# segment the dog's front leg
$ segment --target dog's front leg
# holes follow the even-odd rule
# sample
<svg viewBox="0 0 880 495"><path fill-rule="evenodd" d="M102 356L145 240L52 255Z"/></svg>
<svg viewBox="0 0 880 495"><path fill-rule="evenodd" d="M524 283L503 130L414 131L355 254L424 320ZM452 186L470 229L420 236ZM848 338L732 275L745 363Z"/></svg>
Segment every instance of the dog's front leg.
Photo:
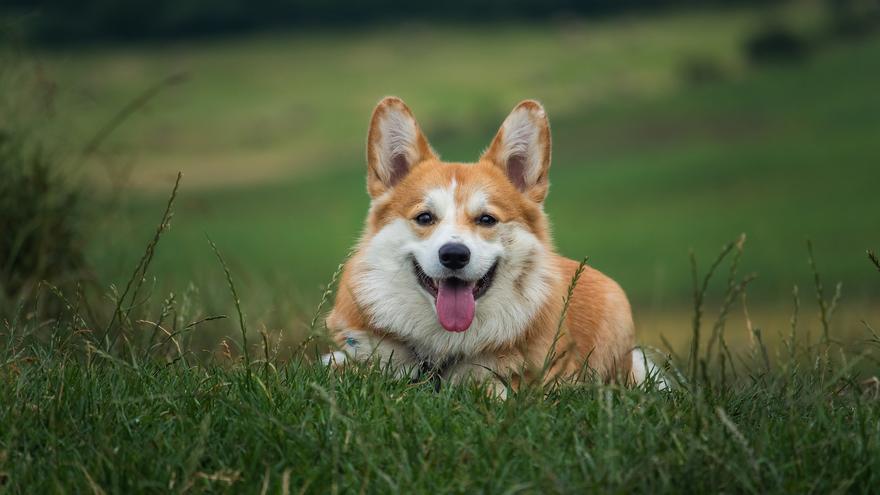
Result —
<svg viewBox="0 0 880 495"><path fill-rule="evenodd" d="M376 361L381 366L390 368L396 377L403 377L416 378L419 373L420 362L409 348L392 337L385 335L378 335L373 332L355 329L344 329L336 333L335 340L340 350L325 354L322 359L325 365L340 366L349 360L358 361Z"/></svg>

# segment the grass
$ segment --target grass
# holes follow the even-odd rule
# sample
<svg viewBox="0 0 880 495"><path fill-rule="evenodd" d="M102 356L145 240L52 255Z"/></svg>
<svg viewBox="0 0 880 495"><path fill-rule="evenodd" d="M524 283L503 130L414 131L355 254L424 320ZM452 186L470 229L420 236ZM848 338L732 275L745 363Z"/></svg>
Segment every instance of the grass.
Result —
<svg viewBox="0 0 880 495"><path fill-rule="evenodd" d="M191 335L226 317L200 304L191 289L157 302L144 284L169 227L177 192L176 184L154 234L120 296L112 289L110 301L87 289L68 294L49 286L2 322L0 349L0 487L7 492L77 492L380 493L680 492L682 485L695 492L830 492L871 493L880 479L880 388L876 375L880 335L866 322L860 336L836 333L831 324L838 297L827 294L817 268L813 275L822 331L818 341L805 332L797 293L789 329L758 326L747 318L750 346L728 346L728 312L736 302L746 311L744 292L752 274L740 275L744 237L724 247L705 275L694 260L692 351L682 358L672 353L662 367L673 388L667 391L596 383L527 385L500 401L479 385L435 388L432 379L413 382L397 379L383 366L368 363L335 371L314 363L319 348L306 344L291 349L283 331L262 331L260 345L248 345L247 325L233 271L210 240L238 314L241 334L204 347ZM721 309L712 325L705 309L716 274L722 273ZM781 345L770 349L764 340L769 330L787 333ZM61 301L63 311L50 318L43 315L49 299ZM313 328L330 295L331 281L311 322ZM877 277L867 259L862 267ZM811 267L819 265L809 251Z"/></svg>
<svg viewBox="0 0 880 495"><path fill-rule="evenodd" d="M528 385L500 401L479 386L442 387L436 393L432 380L412 382L396 379L382 365L366 363L336 371L313 363L313 346L303 348L289 358L279 358L279 340L264 334L262 358L234 356L224 342L222 352L199 356L197 349L180 345L182 332L208 320L186 313L187 303L164 303L156 325L168 338L141 346L133 321L149 322L145 305L117 317L121 303L107 314L83 311L78 298L65 298L66 312L51 321L34 317L40 312L26 307L4 325L0 364L0 487L9 492L89 491L93 492L366 493L438 493L627 492L680 493L683 486L694 492L778 493L827 492L871 493L880 479L880 387L875 376L880 337L868 324L861 340L839 343L828 334L816 342L800 333L797 304L784 352L772 360L758 328L748 328L756 338L749 349L737 353L726 346L724 312L712 326L718 347L695 345L690 358L671 357L664 366L671 391L593 383ZM729 275L724 300L734 300L750 275L738 276L739 254L723 265L728 254L741 252L741 241L727 246L702 279L694 267L694 340L702 332L702 307L714 270L724 266ZM109 317L114 343L97 337L100 319ZM233 276L212 242L233 296L238 301ZM820 275L815 274L817 296L826 308Z"/></svg>
<svg viewBox="0 0 880 495"><path fill-rule="evenodd" d="M5 488L12 492L83 491L106 492L207 491L259 493L267 484L271 493L333 492L402 493L638 492L678 494L683 486L694 492L771 493L775 492L870 493L878 482L880 451L880 405L857 388L816 377L810 369L790 373L756 371L751 384L712 393L681 391L669 393L589 385L561 389L545 397L523 392L504 402L487 398L481 390L446 388L435 394L430 384L411 384L395 380L375 369L357 369L338 375L298 360L253 376L251 385L242 367L163 365L132 366L103 361L87 367L68 357L36 355L29 363L5 366L0 414L5 426L0 434L0 467Z"/></svg>

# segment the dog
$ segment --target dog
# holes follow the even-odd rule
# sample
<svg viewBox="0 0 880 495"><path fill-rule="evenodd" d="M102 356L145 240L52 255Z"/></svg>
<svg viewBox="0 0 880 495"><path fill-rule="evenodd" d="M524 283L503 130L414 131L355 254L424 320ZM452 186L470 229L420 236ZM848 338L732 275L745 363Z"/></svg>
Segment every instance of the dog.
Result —
<svg viewBox="0 0 880 495"><path fill-rule="evenodd" d="M605 381L640 382L655 368L635 346L633 318L627 296L615 281L593 268L556 254L543 204L548 193L551 156L550 126L545 110L536 100L521 101L506 118L488 148L474 164L441 162L407 105L400 98L386 97L373 110L367 141L367 188L371 201L362 236L343 268L334 305L325 322L339 350L323 356L326 364L340 366L349 360L377 360L397 374L416 379L428 372L446 383L487 382L501 396L527 382L580 378L588 374Z"/></svg>

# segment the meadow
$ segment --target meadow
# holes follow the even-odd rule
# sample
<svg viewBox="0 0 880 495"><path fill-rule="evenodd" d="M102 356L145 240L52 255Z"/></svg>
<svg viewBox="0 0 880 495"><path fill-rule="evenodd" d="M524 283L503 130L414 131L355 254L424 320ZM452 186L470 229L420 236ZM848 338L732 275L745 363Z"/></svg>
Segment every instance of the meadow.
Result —
<svg viewBox="0 0 880 495"><path fill-rule="evenodd" d="M68 290L41 284L36 299L5 306L0 334L0 492L185 492L322 493L749 492L870 493L880 482L880 417L878 376L880 274L864 251L880 249L880 165L880 37L822 41L805 58L757 66L743 54L743 40L766 20L762 12L749 9L484 26L405 23L370 28L316 29L221 38L27 50L21 77L1 78L17 119L39 134L89 200L86 234L87 281ZM548 210L559 250L617 278L633 300L640 341L652 345L674 387L669 391L601 384L529 386L499 402L478 387L434 389L430 381L397 381L380 367L364 365L336 373L313 364L322 340L321 318L333 293L332 275L358 236L366 210L364 142L370 110L386 93L404 97L444 160L475 160L515 102L539 98L548 110L554 138ZM807 9L789 18L797 30L815 32L816 17ZM704 279L723 245L734 246L712 276ZM170 209L162 216L179 171L184 173ZM36 95L39 105L16 104Z"/></svg>
<svg viewBox="0 0 880 495"><path fill-rule="evenodd" d="M6 321L0 378L0 488L13 492L150 493L154 492L293 493L656 493L707 492L764 493L873 493L880 470L880 384L876 376L880 336L868 323L859 342L842 342L830 322L836 298L824 299L817 274L822 333L817 339L804 334L802 316L795 310L783 345L773 352L763 343L761 329L753 328L751 348L732 352L725 339L726 313L747 279L737 276L740 248L732 243L699 277L691 337L709 342L708 346L694 345L688 355L664 358L662 373L670 388L657 389L654 376L639 388L591 381L524 383L501 400L483 386L438 386L430 375L411 380L396 379L381 363L363 363L336 370L314 364L316 347L300 345L293 356L281 357L281 340L263 332L260 346L248 346L246 320L238 307L240 332L236 354L225 339L220 351L207 358L185 336L222 315L200 316L187 299L165 301L161 313L148 320L138 298L137 273L119 299L114 311L103 319L55 289L45 295L62 301L64 310L50 321L35 320L27 310ZM714 321L703 316L705 294L712 276L730 273L720 316ZM239 298L232 276L218 252L233 298Z"/></svg>
<svg viewBox="0 0 880 495"><path fill-rule="evenodd" d="M742 58L742 40L759 22L756 12L735 11L539 25L501 25L488 32L469 27L409 25L362 31L262 35L255 37L45 52L36 57L43 73L54 82L56 112L48 131L61 146L77 149L131 100L171 75L184 80L164 88L109 135L81 173L99 197L109 198L93 232L89 252L99 281L117 281L129 274L133 254L145 242L178 171L185 173L174 226L156 255L152 272L164 287L215 286L219 279L204 238L207 232L224 249L252 295L247 312L277 327L317 301L322 285L356 239L368 204L364 188L364 136L371 106L386 93L407 99L437 151L447 160L474 160L511 107L522 98L539 98L548 110L554 135L552 189L546 205L560 252L573 258L589 256L592 264L618 279L646 316L677 311L690 303L689 249L704 260L742 232L749 237L744 265L759 276L751 288L763 307L787 303L792 286L810 282L803 241L812 239L825 276L842 281L846 300L869 311L878 289L864 272L864 250L880 245L876 201L879 102L874 95L880 76L877 39L825 45L806 61L754 68ZM717 76L706 82L690 81L687 67L701 63L713 66ZM291 301L279 317L275 294Z"/></svg>

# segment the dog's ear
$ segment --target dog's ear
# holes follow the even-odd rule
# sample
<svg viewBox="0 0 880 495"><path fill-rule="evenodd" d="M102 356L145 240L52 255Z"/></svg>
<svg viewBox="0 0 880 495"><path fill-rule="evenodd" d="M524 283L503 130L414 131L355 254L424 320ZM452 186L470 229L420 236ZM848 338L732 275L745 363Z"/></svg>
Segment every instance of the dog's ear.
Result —
<svg viewBox="0 0 880 495"><path fill-rule="evenodd" d="M482 160L489 160L504 171L511 182L522 192L534 201L541 203L545 198L549 187L548 174L551 158L551 141L549 124L545 111L541 104L533 100L526 100L519 103L505 120L489 147L483 155Z"/></svg>
<svg viewBox="0 0 880 495"><path fill-rule="evenodd" d="M407 174L412 167L422 161L436 157L410 110L401 99L394 97L386 97L378 103L373 112L368 137L367 148L368 170L367 185L370 196L376 198L392 188Z"/></svg>

